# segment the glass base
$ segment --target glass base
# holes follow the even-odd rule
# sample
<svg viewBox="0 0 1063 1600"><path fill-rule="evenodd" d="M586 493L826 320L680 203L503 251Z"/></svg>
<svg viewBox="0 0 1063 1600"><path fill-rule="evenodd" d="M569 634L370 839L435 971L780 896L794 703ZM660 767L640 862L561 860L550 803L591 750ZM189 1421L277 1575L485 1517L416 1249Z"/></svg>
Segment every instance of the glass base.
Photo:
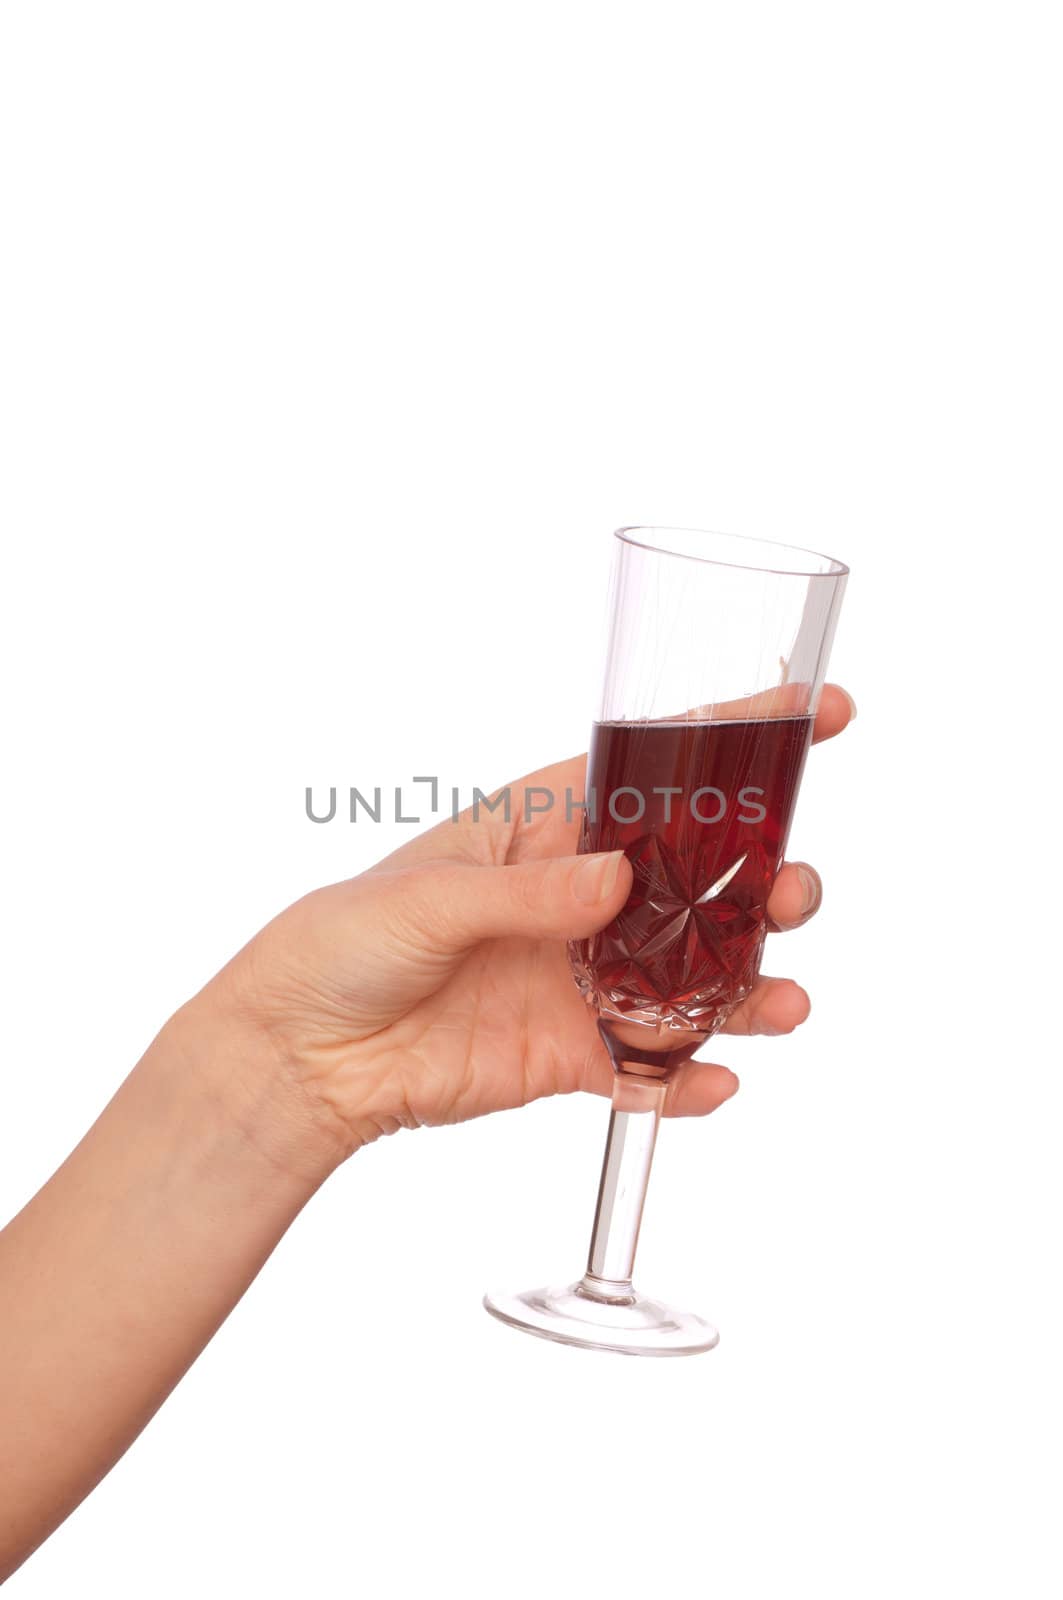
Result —
<svg viewBox="0 0 1063 1600"><path fill-rule="evenodd" d="M643 1296L626 1285L601 1286L604 1292L592 1292L586 1279L562 1289L541 1288L514 1295L485 1295L484 1306L497 1319L520 1330L564 1344L643 1356L689 1355L713 1349L720 1339L716 1328L695 1315L679 1311Z"/></svg>

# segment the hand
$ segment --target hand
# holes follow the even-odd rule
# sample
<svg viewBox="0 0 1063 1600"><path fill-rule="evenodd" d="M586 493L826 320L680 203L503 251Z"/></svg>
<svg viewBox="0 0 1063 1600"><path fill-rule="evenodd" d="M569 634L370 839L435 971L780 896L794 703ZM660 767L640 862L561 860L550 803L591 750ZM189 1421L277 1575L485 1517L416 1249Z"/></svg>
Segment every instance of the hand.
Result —
<svg viewBox="0 0 1063 1600"><path fill-rule="evenodd" d="M631 887L631 868L622 854L577 857L578 818L566 824L563 805L522 822L524 786L583 792L585 756L532 775L513 787L512 822L486 812L437 825L358 878L311 893L271 922L191 1004L221 1007L230 1020L238 1017L242 1037L261 1043L301 1098L310 1123L334 1142L337 1158L397 1128L450 1123L578 1088L609 1096L614 1075L594 1021L572 981L564 941L602 928L618 913ZM740 1034L785 1034L809 1015L809 997L791 980L762 977L723 1030ZM669 1088L666 1114L708 1114L736 1091L739 1080L723 1065L690 1062ZM775 931L800 926L817 910L822 892L817 873L805 864L787 863L777 877L767 908ZM813 740L836 736L852 718L852 703L843 690L829 685L823 690Z"/></svg>
<svg viewBox="0 0 1063 1600"><path fill-rule="evenodd" d="M0 1235L0 1504L0 1583L89 1491L141 1429L240 1297L292 1220L335 1165L359 1145L401 1126L449 1122L579 1088L611 1094L612 1068L570 974L563 940L601 928L618 912L629 890L632 869L621 855L573 857L579 827L556 808L526 825L491 816L440 825L358 879L313 893L279 916L167 1024L70 1157ZM727 1024L731 1032L788 1032L807 1016L808 998L793 982L764 978ZM738 1081L725 1067L690 1062L669 1088L668 1110L682 1114L708 1113L734 1092ZM817 909L820 883L812 870L790 863L778 875L767 909L776 928L796 927ZM828 687L822 697L815 738L838 733L852 716L847 695ZM583 783L582 756L525 780L560 792Z"/></svg>

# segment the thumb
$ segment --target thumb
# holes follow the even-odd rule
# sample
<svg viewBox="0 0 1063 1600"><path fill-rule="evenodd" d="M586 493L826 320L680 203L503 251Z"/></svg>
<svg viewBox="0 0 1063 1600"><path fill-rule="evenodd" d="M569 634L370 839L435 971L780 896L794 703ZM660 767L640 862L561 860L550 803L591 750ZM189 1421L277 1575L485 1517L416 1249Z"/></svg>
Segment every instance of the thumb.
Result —
<svg viewBox="0 0 1063 1600"><path fill-rule="evenodd" d="M400 913L404 930L411 942L454 954L484 939L509 936L540 938L583 938L605 926L619 912L631 891L632 869L622 851L605 853L531 861L507 866L487 867L454 863L429 864L406 875L405 891L391 902Z"/></svg>

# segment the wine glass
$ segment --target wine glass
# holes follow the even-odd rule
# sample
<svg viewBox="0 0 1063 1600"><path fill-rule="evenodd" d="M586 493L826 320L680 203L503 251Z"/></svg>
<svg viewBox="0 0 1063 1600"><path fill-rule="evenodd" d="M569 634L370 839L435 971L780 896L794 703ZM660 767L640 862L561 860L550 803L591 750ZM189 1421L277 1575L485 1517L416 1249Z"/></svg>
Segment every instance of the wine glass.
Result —
<svg viewBox="0 0 1063 1600"><path fill-rule="evenodd" d="M627 527L617 531L604 687L589 753L580 852L623 849L633 868L633 888L621 913L601 933L569 945L575 981L594 1012L615 1071L612 1107L586 1272L572 1285L484 1297L487 1310L510 1326L560 1342L642 1355L685 1355L713 1348L719 1335L707 1321L640 1294L632 1285L634 1258L660 1116L670 1080L749 994L757 975L767 926L767 900L782 857L849 569L832 558L784 545L688 529Z"/></svg>

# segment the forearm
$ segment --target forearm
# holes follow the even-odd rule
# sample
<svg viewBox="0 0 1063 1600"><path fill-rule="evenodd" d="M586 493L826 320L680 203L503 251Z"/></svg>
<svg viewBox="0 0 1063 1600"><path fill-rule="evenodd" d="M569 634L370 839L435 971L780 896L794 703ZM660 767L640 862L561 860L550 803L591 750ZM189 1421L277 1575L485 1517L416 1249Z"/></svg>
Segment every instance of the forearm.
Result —
<svg viewBox="0 0 1063 1600"><path fill-rule="evenodd" d="M289 1225L342 1153L302 1116L293 1094L263 1063L246 1060L238 1035L203 1018L208 1005L191 1019L181 1012L160 1035L70 1158L0 1236L0 1582L85 1496L128 1447L245 1291Z"/></svg>

